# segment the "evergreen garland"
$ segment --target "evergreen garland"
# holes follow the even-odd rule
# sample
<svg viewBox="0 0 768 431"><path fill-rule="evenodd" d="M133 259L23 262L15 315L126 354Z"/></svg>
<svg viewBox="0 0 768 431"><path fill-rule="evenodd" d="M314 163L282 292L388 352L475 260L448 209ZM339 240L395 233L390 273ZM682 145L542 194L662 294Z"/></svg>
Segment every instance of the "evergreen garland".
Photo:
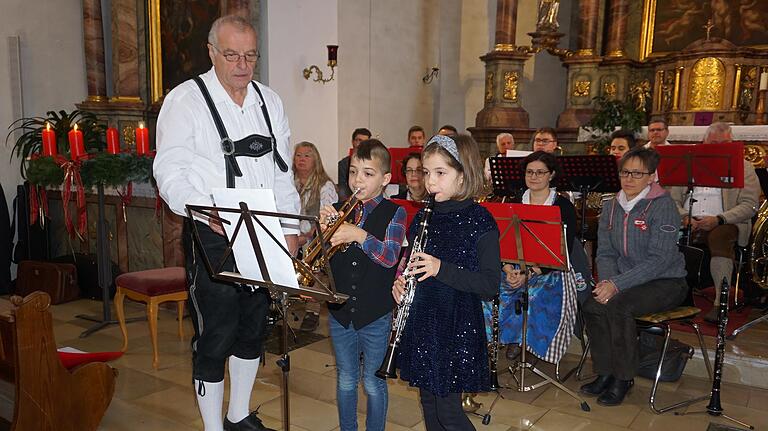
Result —
<svg viewBox="0 0 768 431"><path fill-rule="evenodd" d="M91 157L82 161L80 174L85 188L90 189L101 183L108 187L118 187L123 186L130 182L152 182L152 164L154 160L152 156L129 153L112 154L100 152L98 153L89 153ZM27 180L32 184L40 186L51 187L60 186L64 179L64 172L52 157L40 157L29 160L26 169Z"/></svg>

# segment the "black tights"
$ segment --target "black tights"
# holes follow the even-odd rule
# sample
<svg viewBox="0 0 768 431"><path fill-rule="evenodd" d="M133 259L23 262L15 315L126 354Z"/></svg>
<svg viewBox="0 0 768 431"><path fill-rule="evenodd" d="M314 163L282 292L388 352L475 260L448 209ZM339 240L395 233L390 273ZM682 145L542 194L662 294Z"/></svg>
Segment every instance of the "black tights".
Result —
<svg viewBox="0 0 768 431"><path fill-rule="evenodd" d="M424 416L426 431L475 431L475 428L468 418L462 408L462 393L451 393L444 397L440 397L424 389L420 389L420 399Z"/></svg>

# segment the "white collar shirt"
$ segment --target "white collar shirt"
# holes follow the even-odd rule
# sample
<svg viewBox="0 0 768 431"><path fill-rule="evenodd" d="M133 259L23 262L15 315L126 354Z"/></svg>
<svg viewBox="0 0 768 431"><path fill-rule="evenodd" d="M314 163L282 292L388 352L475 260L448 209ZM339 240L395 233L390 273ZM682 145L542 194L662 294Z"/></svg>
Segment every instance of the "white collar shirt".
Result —
<svg viewBox="0 0 768 431"><path fill-rule="evenodd" d="M199 88L193 80L188 80L174 88L164 99L157 121L157 153L153 166L153 171L160 195L174 213L186 216L186 204L212 206L212 188L226 188L225 160L220 144L221 140L207 105ZM300 199L294 186L291 165L290 130L280 97L267 86L257 83L263 95L270 118L279 153L289 167L287 172L281 172L274 161L272 152L259 158L238 157L237 162L244 176L235 178L235 188L264 189L273 189L278 213L300 214ZM250 83L242 107L235 103L220 83L212 67L208 72L201 75L230 138L236 141L252 134L257 134L269 137L269 129L261 111L261 101ZM297 220L283 219L281 223L285 234L299 233Z"/></svg>
<svg viewBox="0 0 768 431"><path fill-rule="evenodd" d="M694 187L693 193L695 200L692 211L692 215L695 217L704 216L716 216L724 212L723 208L722 189L718 188L704 187ZM687 211L690 198L685 198L684 207Z"/></svg>

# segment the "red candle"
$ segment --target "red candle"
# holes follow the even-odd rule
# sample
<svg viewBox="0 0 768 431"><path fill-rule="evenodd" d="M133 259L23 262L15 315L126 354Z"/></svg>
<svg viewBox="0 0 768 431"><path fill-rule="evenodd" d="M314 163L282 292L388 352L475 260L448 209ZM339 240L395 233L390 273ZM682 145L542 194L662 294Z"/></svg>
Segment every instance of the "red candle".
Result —
<svg viewBox="0 0 768 431"><path fill-rule="evenodd" d="M72 160L76 160L81 157L85 155L83 135L82 131L77 129L79 128L76 123L71 131L68 132L68 138L71 152L70 156Z"/></svg>
<svg viewBox="0 0 768 431"><path fill-rule="evenodd" d="M43 156L53 156L57 154L57 150L56 141L55 131L50 129L50 123L46 122L46 128L42 130L42 148Z"/></svg>
<svg viewBox="0 0 768 431"><path fill-rule="evenodd" d="M139 127L135 129L136 154L143 155L149 153L149 132L147 128L145 128L143 122L139 122Z"/></svg>
<svg viewBox="0 0 768 431"><path fill-rule="evenodd" d="M107 147L107 152L110 154L117 154L120 152L120 148L119 137L118 132L116 128L109 127L106 131Z"/></svg>

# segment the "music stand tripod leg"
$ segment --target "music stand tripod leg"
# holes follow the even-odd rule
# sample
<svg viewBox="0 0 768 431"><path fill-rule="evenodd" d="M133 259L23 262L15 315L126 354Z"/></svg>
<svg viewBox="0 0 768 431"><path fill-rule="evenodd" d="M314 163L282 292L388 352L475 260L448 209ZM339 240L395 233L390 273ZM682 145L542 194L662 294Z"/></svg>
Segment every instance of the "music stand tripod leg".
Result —
<svg viewBox="0 0 768 431"><path fill-rule="evenodd" d="M288 324L285 318L288 312L288 293L282 292L278 300L280 301L280 311L283 317L281 332L281 345L282 355L276 362L277 366L281 369L282 376L281 381L281 389L283 401L282 403L283 429L287 431L290 430L290 410L289 387L290 358L288 346Z"/></svg>

